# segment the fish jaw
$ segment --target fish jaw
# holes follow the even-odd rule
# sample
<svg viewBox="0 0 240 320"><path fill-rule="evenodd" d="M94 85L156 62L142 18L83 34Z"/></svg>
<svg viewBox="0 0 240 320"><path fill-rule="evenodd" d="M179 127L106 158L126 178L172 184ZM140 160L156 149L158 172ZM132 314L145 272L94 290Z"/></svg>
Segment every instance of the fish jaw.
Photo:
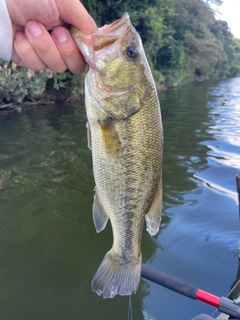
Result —
<svg viewBox="0 0 240 320"><path fill-rule="evenodd" d="M96 62L96 54L100 51L106 47L110 47L112 45L117 43L130 28L133 28L130 21L128 13L125 13L120 19L110 24L97 29L93 34L87 35L82 32L74 27L70 27L70 32L77 45L81 52L85 60L91 68L96 69L95 60ZM112 51L115 51L114 48L111 48ZM120 46L120 44L117 45Z"/></svg>
<svg viewBox="0 0 240 320"><path fill-rule="evenodd" d="M115 119L126 119L139 111L144 102L145 82L145 76L149 77L148 81L152 81L151 75L144 73L148 66L140 37L132 25L129 18L128 14L124 14L122 18L115 22L98 29L91 35L86 35L74 28L71 29L71 33L89 66L89 70L86 80L86 85L91 93L95 98L104 112ZM138 54L136 59L129 58L127 54L128 47L132 47ZM122 103L118 103L121 96Z"/></svg>
<svg viewBox="0 0 240 320"><path fill-rule="evenodd" d="M103 99L107 98L113 94L119 95L130 90L133 86L138 84L142 77L147 63L141 39L132 24L127 13L125 13L122 18L117 21L98 29L91 35L85 35L80 31L73 27L70 30L71 34L89 67L90 76L95 83L92 90L94 95L98 95L101 94ZM138 53L137 59L130 59L127 54L129 46L133 46Z"/></svg>

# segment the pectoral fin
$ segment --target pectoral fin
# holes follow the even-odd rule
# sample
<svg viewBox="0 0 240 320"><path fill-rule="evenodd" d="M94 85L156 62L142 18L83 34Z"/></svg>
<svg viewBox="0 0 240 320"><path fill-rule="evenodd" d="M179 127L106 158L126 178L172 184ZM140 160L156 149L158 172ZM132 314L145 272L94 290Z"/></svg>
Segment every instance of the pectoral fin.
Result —
<svg viewBox="0 0 240 320"><path fill-rule="evenodd" d="M90 124L87 122L86 126L87 130L87 135L88 143L88 147L91 151L92 149L92 144L91 137Z"/></svg>
<svg viewBox="0 0 240 320"><path fill-rule="evenodd" d="M147 226L146 229L149 233L152 236L156 235L159 230L161 220L162 212L162 183L160 180L158 187L155 197L149 211L146 215L145 217Z"/></svg>
<svg viewBox="0 0 240 320"><path fill-rule="evenodd" d="M98 233L102 231L106 226L108 219L108 217L99 199L97 192L96 192L94 197L93 208L92 215L93 213L93 219L95 226L96 230Z"/></svg>

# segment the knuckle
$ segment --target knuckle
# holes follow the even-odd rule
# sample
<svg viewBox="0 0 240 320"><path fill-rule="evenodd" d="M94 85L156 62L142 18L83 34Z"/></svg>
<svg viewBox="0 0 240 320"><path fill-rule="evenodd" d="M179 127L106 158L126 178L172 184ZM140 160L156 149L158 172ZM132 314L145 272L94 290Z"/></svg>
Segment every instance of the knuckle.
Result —
<svg viewBox="0 0 240 320"><path fill-rule="evenodd" d="M67 67L65 66L61 66L59 67L55 70L54 71L58 73L62 73L66 71L67 69Z"/></svg>
<svg viewBox="0 0 240 320"><path fill-rule="evenodd" d="M55 60L54 62L52 61L48 61L47 66L48 68L54 72L58 73L62 73L66 71L67 70L67 66L64 61L64 60L60 59L62 60Z"/></svg>
<svg viewBox="0 0 240 320"><path fill-rule="evenodd" d="M40 66L35 67L35 70L33 71L37 71L35 72L40 71L41 71L45 69L47 67L44 65Z"/></svg>
<svg viewBox="0 0 240 320"><path fill-rule="evenodd" d="M61 54L66 57L70 57L74 55L75 51L75 50L72 44L70 43L62 47Z"/></svg>
<svg viewBox="0 0 240 320"><path fill-rule="evenodd" d="M38 65L34 64L36 65L31 64L31 65L26 66L29 68L27 69L30 69L35 72L44 70L46 67L46 66L42 64Z"/></svg>
<svg viewBox="0 0 240 320"><path fill-rule="evenodd" d="M80 74L86 71L86 65L84 64L80 64L79 66L79 64L75 66L70 66L72 67L68 69L72 72L72 73L78 75L76 74Z"/></svg>
<svg viewBox="0 0 240 320"><path fill-rule="evenodd" d="M49 51L52 46L52 41L50 40L44 40L46 41L41 41L38 45L38 50L42 52L46 52Z"/></svg>
<svg viewBox="0 0 240 320"><path fill-rule="evenodd" d="M30 55L28 54L31 54L32 48L28 43L22 43L24 44L19 45L17 49L18 54L22 59Z"/></svg>

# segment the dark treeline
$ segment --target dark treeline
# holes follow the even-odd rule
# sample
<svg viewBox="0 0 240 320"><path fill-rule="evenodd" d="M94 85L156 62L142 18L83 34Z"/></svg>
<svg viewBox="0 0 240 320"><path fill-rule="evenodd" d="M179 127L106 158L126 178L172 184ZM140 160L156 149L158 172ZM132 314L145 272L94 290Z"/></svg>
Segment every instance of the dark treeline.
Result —
<svg viewBox="0 0 240 320"><path fill-rule="evenodd" d="M100 1L88 0L84 0L83 3L96 20L99 26L111 22L120 17L124 11L128 11L132 22L141 36L157 85L174 86L186 82L220 78L232 77L240 75L240 41L234 38L229 29L227 22L215 19L214 13L210 6L211 1L206 2L202 0L146 0L142 1L132 0L121 1L111 0ZM218 1L219 6L222 3Z"/></svg>
<svg viewBox="0 0 240 320"><path fill-rule="evenodd" d="M240 76L240 40L235 38L230 31L226 21L216 20L213 9L209 6L212 1L220 6L221 0L210 1L196 0L146 0L142 1L132 0L104 0L100 1L90 0L83 0L84 4L99 26L110 23L119 18L126 10L130 15L131 21L141 36L150 65L158 88L171 87L190 82ZM83 76L74 76L67 72L63 74L53 74L48 71L33 73L21 67L16 68L13 64L1 62L0 67L0 105L4 103L20 103L24 101L35 101L42 98L55 100L56 96L63 101L70 98L74 95L81 96L83 92Z"/></svg>

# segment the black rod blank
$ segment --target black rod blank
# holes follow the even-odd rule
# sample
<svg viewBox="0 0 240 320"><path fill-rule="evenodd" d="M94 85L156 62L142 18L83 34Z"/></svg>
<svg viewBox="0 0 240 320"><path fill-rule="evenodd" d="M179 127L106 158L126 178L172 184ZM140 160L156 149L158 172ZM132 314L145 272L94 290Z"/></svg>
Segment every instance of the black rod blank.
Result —
<svg viewBox="0 0 240 320"><path fill-rule="evenodd" d="M164 287L183 295L195 300L197 295L198 288L186 282L185 282L178 278L167 274L149 266L142 264L141 276L144 278L156 283Z"/></svg>

